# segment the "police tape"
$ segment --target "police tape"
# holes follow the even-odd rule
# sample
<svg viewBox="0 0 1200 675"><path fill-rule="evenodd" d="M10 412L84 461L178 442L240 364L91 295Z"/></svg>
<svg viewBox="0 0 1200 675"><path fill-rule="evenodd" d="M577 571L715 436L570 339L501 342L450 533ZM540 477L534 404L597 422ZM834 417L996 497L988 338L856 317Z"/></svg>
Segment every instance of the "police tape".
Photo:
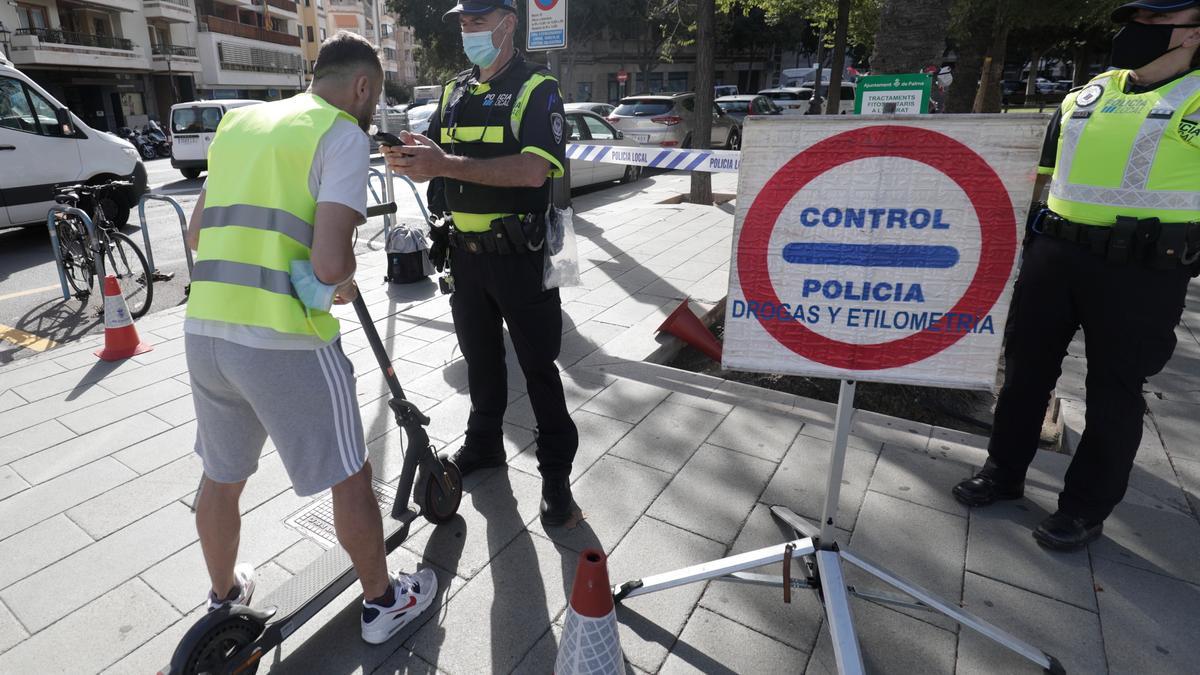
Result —
<svg viewBox="0 0 1200 675"><path fill-rule="evenodd" d="M566 154L568 159L574 160L632 165L670 170L697 171L716 173L737 173L740 165L740 151L643 148L626 146L587 145L582 144L568 144Z"/></svg>

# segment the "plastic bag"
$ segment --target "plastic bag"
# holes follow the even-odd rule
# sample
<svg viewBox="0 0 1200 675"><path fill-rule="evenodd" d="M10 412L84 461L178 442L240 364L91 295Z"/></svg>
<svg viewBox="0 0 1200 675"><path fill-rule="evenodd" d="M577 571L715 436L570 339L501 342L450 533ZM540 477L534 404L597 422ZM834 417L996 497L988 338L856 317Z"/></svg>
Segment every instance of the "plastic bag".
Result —
<svg viewBox="0 0 1200 675"><path fill-rule="evenodd" d="M433 274L435 270L429 259L428 248L424 230L418 226L412 227L402 224L398 224L391 228L385 243L385 250L388 264L385 280L392 283L411 283L422 280Z"/></svg>
<svg viewBox="0 0 1200 675"><path fill-rule="evenodd" d="M573 224L573 209L559 209L552 206L548 211L545 245L545 261L543 287L547 289L577 286L581 285L579 269L578 250Z"/></svg>

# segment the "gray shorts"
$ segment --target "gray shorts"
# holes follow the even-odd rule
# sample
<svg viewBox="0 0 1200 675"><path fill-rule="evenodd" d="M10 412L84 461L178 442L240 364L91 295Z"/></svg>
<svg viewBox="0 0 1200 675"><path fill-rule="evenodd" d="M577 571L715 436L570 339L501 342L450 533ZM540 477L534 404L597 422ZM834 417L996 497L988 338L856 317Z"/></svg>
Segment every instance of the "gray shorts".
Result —
<svg viewBox="0 0 1200 675"><path fill-rule="evenodd" d="M198 424L196 448L207 477L219 483L237 483L254 473L268 435L273 441L298 496L312 495L337 484L361 470L367 456L361 419L357 404L353 366L342 351L340 339L317 350L273 350L253 348L228 341L189 333L185 335L185 348Z"/></svg>

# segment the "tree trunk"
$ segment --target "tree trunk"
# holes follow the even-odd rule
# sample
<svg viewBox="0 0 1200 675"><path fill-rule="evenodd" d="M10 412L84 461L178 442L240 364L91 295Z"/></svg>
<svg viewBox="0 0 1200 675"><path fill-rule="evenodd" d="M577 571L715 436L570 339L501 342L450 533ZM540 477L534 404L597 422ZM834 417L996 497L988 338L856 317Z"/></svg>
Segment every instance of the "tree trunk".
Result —
<svg viewBox="0 0 1200 675"><path fill-rule="evenodd" d="M929 65L941 65L945 49L945 39L950 17L950 10L953 0L885 0L880 15L879 28L875 37L875 47L871 59L871 71L876 74L903 73L917 73Z"/></svg>
<svg viewBox="0 0 1200 675"><path fill-rule="evenodd" d="M692 143L693 147L703 149L711 146L711 137L714 105L713 101L714 87L713 81L715 60L715 0L698 0L695 85L695 108L694 112L695 126L693 130ZM692 203L709 205L713 203L711 180L711 174L703 171L694 171L691 177L691 190L690 199Z"/></svg>
<svg viewBox="0 0 1200 675"><path fill-rule="evenodd" d="M994 8L979 4L973 4L971 13L963 19L954 37L958 48L958 59L953 72L953 79L947 97L947 113L967 113L972 111L982 73L983 62L986 55L989 38L992 34L996 16Z"/></svg>
<svg viewBox="0 0 1200 675"><path fill-rule="evenodd" d="M1039 95L1036 86L1036 82L1039 72L1039 66L1044 52L1043 48L1038 47L1033 50L1030 56L1030 61L1029 74L1026 85L1026 100L1031 101Z"/></svg>
<svg viewBox="0 0 1200 675"><path fill-rule="evenodd" d="M838 11L835 29L834 51L832 60L827 99L826 114L833 115L839 114L841 94L842 74L845 68L845 57L851 0L839 0Z"/></svg>
<svg viewBox="0 0 1200 675"><path fill-rule="evenodd" d="M1073 73L1073 87L1079 87L1084 85L1088 80L1088 71L1091 52L1089 46L1085 43L1079 43L1073 46L1073 58L1074 62Z"/></svg>
<svg viewBox="0 0 1200 675"><path fill-rule="evenodd" d="M1002 95L1001 83L1003 78L1003 71L1010 25L1004 3L999 3L996 8L996 16L991 43L987 55L990 59L990 67L981 80L981 87L973 112L980 113L996 113L1001 111Z"/></svg>

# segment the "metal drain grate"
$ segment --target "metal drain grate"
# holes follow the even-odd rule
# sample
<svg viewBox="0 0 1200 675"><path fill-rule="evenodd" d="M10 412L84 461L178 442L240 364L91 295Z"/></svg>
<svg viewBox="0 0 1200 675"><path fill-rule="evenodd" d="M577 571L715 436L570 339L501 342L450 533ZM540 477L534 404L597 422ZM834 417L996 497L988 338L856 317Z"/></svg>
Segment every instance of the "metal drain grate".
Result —
<svg viewBox="0 0 1200 675"><path fill-rule="evenodd" d="M324 496L310 503L286 518L285 524L303 534L327 549L338 545L334 523L332 502L333 498L330 492ZM374 478L373 488L383 514L390 514L395 494L395 486Z"/></svg>

